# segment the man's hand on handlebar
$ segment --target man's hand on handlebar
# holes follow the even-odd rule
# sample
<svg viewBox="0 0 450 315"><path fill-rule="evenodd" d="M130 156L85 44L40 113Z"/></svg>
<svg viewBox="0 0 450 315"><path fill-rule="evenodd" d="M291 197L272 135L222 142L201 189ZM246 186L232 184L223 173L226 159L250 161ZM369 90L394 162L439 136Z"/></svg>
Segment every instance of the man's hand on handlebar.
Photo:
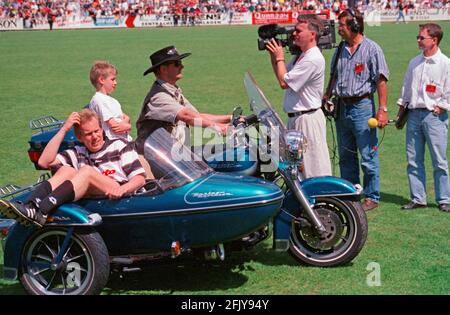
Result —
<svg viewBox="0 0 450 315"><path fill-rule="evenodd" d="M240 116L232 121L232 125L235 127L241 124L245 125L246 127L258 122L258 119L256 115L254 114L247 116Z"/></svg>
<svg viewBox="0 0 450 315"><path fill-rule="evenodd" d="M235 127L239 125L240 124L245 124L246 120L245 121L245 116L242 116L241 114L241 116L233 118L231 121L231 125Z"/></svg>

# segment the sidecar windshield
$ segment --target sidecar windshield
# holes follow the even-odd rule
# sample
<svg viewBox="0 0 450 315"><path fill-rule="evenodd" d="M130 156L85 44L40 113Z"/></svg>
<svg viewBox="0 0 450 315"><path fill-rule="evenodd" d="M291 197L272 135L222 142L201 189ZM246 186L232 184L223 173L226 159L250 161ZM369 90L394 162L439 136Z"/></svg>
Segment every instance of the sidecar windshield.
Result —
<svg viewBox="0 0 450 315"><path fill-rule="evenodd" d="M188 148L170 136L170 134L163 128L159 128L152 133L147 139L144 146L144 156L149 163L153 174L158 181L159 185L164 191L170 189L182 186L199 178L213 171L200 157L196 155Z"/></svg>
<svg viewBox="0 0 450 315"><path fill-rule="evenodd" d="M272 137L272 142L273 144L277 143L279 148L272 148L272 154L279 154L280 159L284 161L284 150L285 146L284 135L286 132L286 128L283 122L279 116L256 83L252 75L248 72L246 72L244 78L244 83L249 99L251 111L258 116L260 123L266 127L267 136Z"/></svg>

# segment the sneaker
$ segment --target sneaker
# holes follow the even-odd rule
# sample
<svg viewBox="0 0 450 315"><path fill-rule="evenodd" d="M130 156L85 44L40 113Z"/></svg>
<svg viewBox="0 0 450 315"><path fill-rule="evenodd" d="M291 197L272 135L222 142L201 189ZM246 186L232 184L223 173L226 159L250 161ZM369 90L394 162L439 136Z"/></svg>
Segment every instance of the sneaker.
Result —
<svg viewBox="0 0 450 315"><path fill-rule="evenodd" d="M21 224L25 222L30 222L35 224L41 227L45 224L46 220L46 216L45 216L35 207L30 203L25 204L18 202L9 202L9 208L19 217L15 219Z"/></svg>
<svg viewBox="0 0 450 315"><path fill-rule="evenodd" d="M12 210L8 201L4 200L0 200L0 213L4 218L9 219L17 220L20 216L13 210Z"/></svg>

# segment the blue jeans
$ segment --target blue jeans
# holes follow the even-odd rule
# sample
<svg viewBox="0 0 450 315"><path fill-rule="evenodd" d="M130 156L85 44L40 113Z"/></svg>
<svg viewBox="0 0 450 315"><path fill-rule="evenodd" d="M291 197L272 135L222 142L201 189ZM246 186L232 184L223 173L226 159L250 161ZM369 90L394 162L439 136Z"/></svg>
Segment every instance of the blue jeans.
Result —
<svg viewBox="0 0 450 315"><path fill-rule="evenodd" d="M437 204L450 204L450 189L447 158L446 153L448 138L448 114L445 112L438 116L425 109L414 109L409 111L408 115L406 135L407 172L410 188L411 200L416 203L423 204L427 204L426 189L426 178L424 162L425 147L425 143L427 144L430 152L433 169L434 185Z"/></svg>
<svg viewBox="0 0 450 315"><path fill-rule="evenodd" d="M401 11L399 11L398 14L396 21L397 22L401 19L399 18L403 19L403 22L406 22L405 19L404 13Z"/></svg>
<svg viewBox="0 0 450 315"><path fill-rule="evenodd" d="M360 165L363 172L363 190L365 197L379 203L380 195L380 178L379 171L378 142L376 128L372 129L368 127L368 119L375 116L375 107L372 99L366 98L356 103L346 105L341 102L339 116L336 122L337 137L339 152L339 161L341 177L355 184L360 184L360 173L359 171ZM359 166L358 152L360 153L361 159L361 163Z"/></svg>

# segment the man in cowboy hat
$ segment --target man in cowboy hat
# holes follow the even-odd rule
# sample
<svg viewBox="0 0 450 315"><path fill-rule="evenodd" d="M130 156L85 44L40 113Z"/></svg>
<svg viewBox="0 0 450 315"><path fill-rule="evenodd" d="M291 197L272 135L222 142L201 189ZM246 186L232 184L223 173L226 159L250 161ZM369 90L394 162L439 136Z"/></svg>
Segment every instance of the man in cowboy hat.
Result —
<svg viewBox="0 0 450 315"><path fill-rule="evenodd" d="M211 127L221 134L226 134L231 119L231 115L218 115L201 113L182 95L182 91L175 83L183 77L182 70L184 67L181 60L192 54L186 53L180 55L174 46L169 46L157 51L150 56L152 66L144 72L144 76L152 72L155 74L156 80L153 84L144 101L141 112L136 124L137 128L137 132L136 147L139 154L143 154L143 147L146 139L153 131L161 127L165 128L177 139L184 144L187 140L186 128L189 126Z"/></svg>

